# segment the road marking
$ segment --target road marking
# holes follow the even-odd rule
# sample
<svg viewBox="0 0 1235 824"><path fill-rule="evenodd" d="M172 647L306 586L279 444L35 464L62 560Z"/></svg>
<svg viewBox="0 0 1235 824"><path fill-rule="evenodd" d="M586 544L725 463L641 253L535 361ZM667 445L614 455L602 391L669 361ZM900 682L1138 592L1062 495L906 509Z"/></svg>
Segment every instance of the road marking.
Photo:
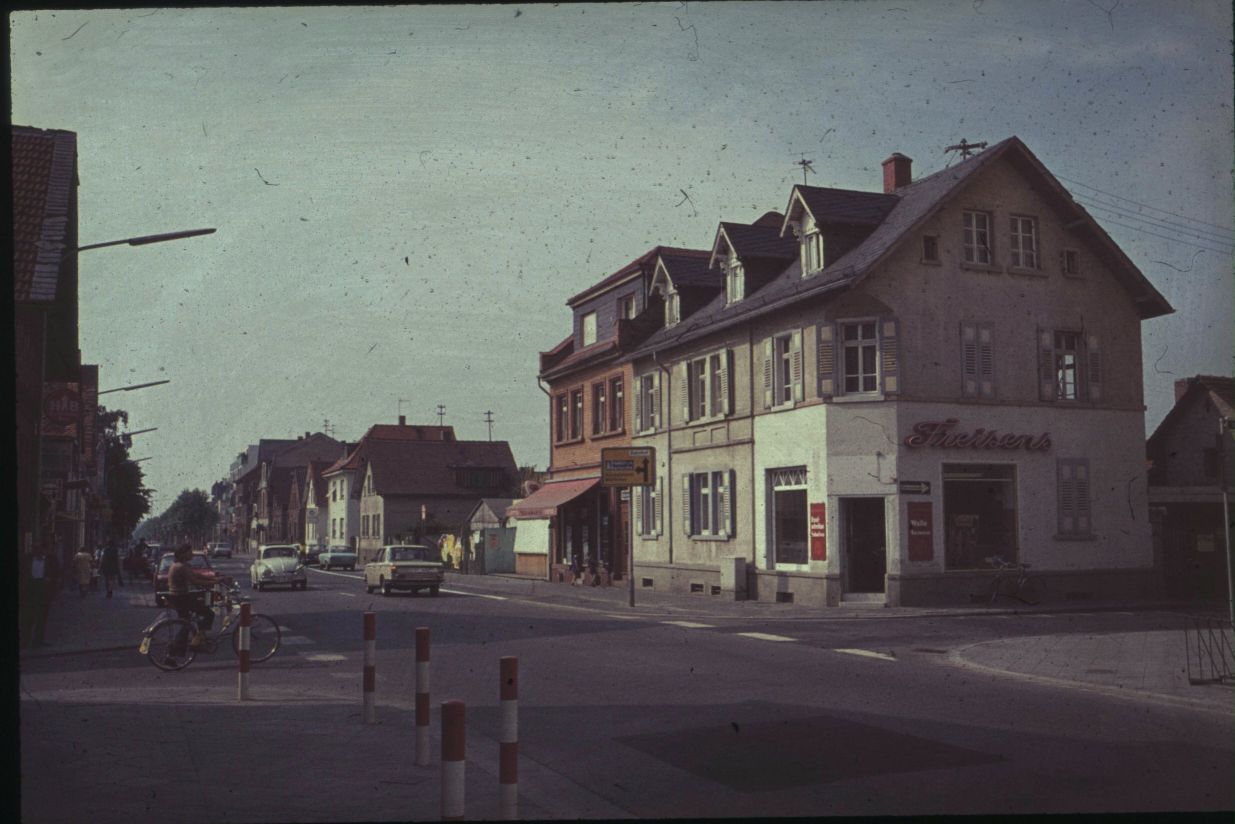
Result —
<svg viewBox="0 0 1235 824"><path fill-rule="evenodd" d="M834 652L891 661L896 661L895 656L862 649L844 648L833 649Z"/></svg>
<svg viewBox="0 0 1235 824"><path fill-rule="evenodd" d="M315 572L323 574L347 578L355 580L363 579L363 574L350 573L350 574L328 570L324 570L310 567L310 569Z"/></svg>
<svg viewBox="0 0 1235 824"><path fill-rule="evenodd" d="M1034 618L1053 618L1057 616L1051 614L1041 613L1025 613L1023 617Z"/></svg>
<svg viewBox="0 0 1235 824"><path fill-rule="evenodd" d="M504 596L500 596L460 591L451 589L441 588L440 591L445 593L456 594L473 597L486 598L496 600L508 600L508 598Z"/></svg>
<svg viewBox="0 0 1235 824"><path fill-rule="evenodd" d="M760 640L787 642L795 641L796 639L788 637L771 634L756 632L744 632L736 634L742 636Z"/></svg>
<svg viewBox="0 0 1235 824"><path fill-rule="evenodd" d="M281 645L312 645L316 643L307 637L299 636L282 636L280 640Z"/></svg>
<svg viewBox="0 0 1235 824"><path fill-rule="evenodd" d="M355 593L352 593L339 591L337 594L347 597L357 597Z"/></svg>
<svg viewBox="0 0 1235 824"><path fill-rule="evenodd" d="M707 624L688 621L663 621L660 623L687 628L713 628L714 625Z"/></svg>
<svg viewBox="0 0 1235 824"><path fill-rule="evenodd" d="M331 662L346 661L347 657L343 655L333 654L314 654L310 655L304 656L305 660L316 662Z"/></svg>

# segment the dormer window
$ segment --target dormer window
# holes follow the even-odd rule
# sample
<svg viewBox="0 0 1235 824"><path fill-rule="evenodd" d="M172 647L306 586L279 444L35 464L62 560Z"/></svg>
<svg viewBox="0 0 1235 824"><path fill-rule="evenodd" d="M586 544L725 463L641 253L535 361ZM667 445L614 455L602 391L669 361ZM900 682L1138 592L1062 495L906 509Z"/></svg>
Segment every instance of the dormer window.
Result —
<svg viewBox="0 0 1235 824"><path fill-rule="evenodd" d="M822 233L816 229L807 233L803 236L801 249L802 261L802 270L804 275L820 271L824 265L824 246Z"/></svg>
<svg viewBox="0 0 1235 824"><path fill-rule="evenodd" d="M596 342L597 336L597 321L595 312L590 312L582 317L581 322L582 347L586 347Z"/></svg>
<svg viewBox="0 0 1235 824"><path fill-rule="evenodd" d="M679 295L675 292L671 291L666 293L665 298L665 326L672 326L678 323L681 317L680 308Z"/></svg>
<svg viewBox="0 0 1235 824"><path fill-rule="evenodd" d="M741 300L744 296L744 273L743 268L740 262L734 260L729 263L726 268L726 303L731 304Z"/></svg>
<svg viewBox="0 0 1235 824"><path fill-rule="evenodd" d="M636 315L636 301L634 295L629 295L622 297L619 301L619 317L623 319L633 319Z"/></svg>

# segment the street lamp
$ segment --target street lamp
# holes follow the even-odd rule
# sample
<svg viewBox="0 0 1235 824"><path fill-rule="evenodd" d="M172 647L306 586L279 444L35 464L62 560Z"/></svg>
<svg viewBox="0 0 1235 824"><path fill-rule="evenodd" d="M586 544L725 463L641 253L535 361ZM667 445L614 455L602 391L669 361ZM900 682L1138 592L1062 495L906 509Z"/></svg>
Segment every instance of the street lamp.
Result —
<svg viewBox="0 0 1235 824"><path fill-rule="evenodd" d="M169 383L171 379L166 379L157 381L99 391L97 395L105 394L117 391L130 391Z"/></svg>
<svg viewBox="0 0 1235 824"><path fill-rule="evenodd" d="M80 246L71 251L82 251L118 245L125 245L136 246L211 234L215 232L216 228L202 228L204 229L184 230L174 232L128 238Z"/></svg>

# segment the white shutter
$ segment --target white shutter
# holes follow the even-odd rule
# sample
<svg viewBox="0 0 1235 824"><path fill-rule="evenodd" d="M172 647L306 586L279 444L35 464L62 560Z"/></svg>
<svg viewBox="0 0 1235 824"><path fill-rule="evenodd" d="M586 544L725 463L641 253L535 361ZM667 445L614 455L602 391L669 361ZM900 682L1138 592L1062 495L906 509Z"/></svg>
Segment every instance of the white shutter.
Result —
<svg viewBox="0 0 1235 824"><path fill-rule="evenodd" d="M651 419L651 428L656 429L661 429L661 404L662 372L658 367L654 374L652 398Z"/></svg>
<svg viewBox="0 0 1235 824"><path fill-rule="evenodd" d="M635 535L644 535L642 519L641 515L642 511L643 497L646 487L630 486L631 502L630 508L632 524L631 527L631 533Z"/></svg>
<svg viewBox="0 0 1235 824"><path fill-rule="evenodd" d="M1086 339L1088 384L1089 394L1088 400L1095 403L1102 401L1102 366L1098 335L1089 334Z"/></svg>
<svg viewBox="0 0 1235 824"><path fill-rule="evenodd" d="M1037 339L1039 365L1040 399L1046 401L1056 401L1056 390L1057 380L1054 369L1054 337L1051 330L1038 327Z"/></svg>
<svg viewBox="0 0 1235 824"><path fill-rule="evenodd" d="M735 514L736 510L735 493L736 471L731 469L724 473L725 483L725 505L722 511L725 537L730 538L736 536L736 527Z"/></svg>
<svg viewBox="0 0 1235 824"><path fill-rule="evenodd" d="M691 535L691 475L688 473L682 475L682 489L683 493L681 510L683 515L683 531L687 536Z"/></svg>
<svg viewBox="0 0 1235 824"><path fill-rule="evenodd" d="M679 388L678 393L678 400L682 423L688 423L691 419L689 384L690 374L689 361L682 361L675 370Z"/></svg>
<svg viewBox="0 0 1235 824"><path fill-rule="evenodd" d="M978 393L978 355L977 328L973 323L961 321L961 335L962 396L967 398L976 397Z"/></svg>
<svg viewBox="0 0 1235 824"><path fill-rule="evenodd" d="M793 399L795 403L804 401L804 387L802 361L802 330L795 330L791 336L791 376L793 384Z"/></svg>
<svg viewBox="0 0 1235 824"><path fill-rule="evenodd" d="M977 362L979 394L982 398L991 399L995 397L993 346L993 325L989 323L984 323L977 326Z"/></svg>
<svg viewBox="0 0 1235 824"><path fill-rule="evenodd" d="M728 539L731 510L728 480L729 472L720 473L720 482L715 491L715 506L717 511L716 520L718 528L718 537Z"/></svg>
<svg viewBox="0 0 1235 824"><path fill-rule="evenodd" d="M657 481L653 495L654 499L653 503L654 515L653 522L654 534L658 536L663 535L663 480L658 472Z"/></svg>
<svg viewBox="0 0 1235 824"><path fill-rule="evenodd" d="M727 416L732 413L730 377L732 366L733 354L732 350L726 350L721 354L720 363L720 377L719 382L721 398L720 398L722 414Z"/></svg>
<svg viewBox="0 0 1235 824"><path fill-rule="evenodd" d="M634 380L635 384L634 389L634 410L635 432L642 432L645 427L643 420L643 383L642 376L635 376Z"/></svg>
<svg viewBox="0 0 1235 824"><path fill-rule="evenodd" d="M819 396L825 399L830 399L836 392L836 374L835 341L836 329L835 325L830 323L821 321L818 327L818 361L817 365Z"/></svg>
<svg viewBox="0 0 1235 824"><path fill-rule="evenodd" d="M1089 491L1090 485L1088 459L1079 459L1074 462L1074 482L1076 525L1076 531L1081 534L1089 534L1091 530L1091 511Z"/></svg>
<svg viewBox="0 0 1235 824"><path fill-rule="evenodd" d="M771 408L773 404L774 381L773 380L773 352L774 340L770 338L764 341L763 350L763 381L764 409Z"/></svg>
<svg viewBox="0 0 1235 824"><path fill-rule="evenodd" d="M1076 531L1076 503L1074 465L1070 459L1059 459L1057 462L1058 472L1058 528L1060 534L1070 534Z"/></svg>
<svg viewBox="0 0 1235 824"><path fill-rule="evenodd" d="M885 395L895 395L899 393L900 370L899 365L899 341L898 322L895 318L880 322L880 336L879 345L880 349L883 390Z"/></svg>

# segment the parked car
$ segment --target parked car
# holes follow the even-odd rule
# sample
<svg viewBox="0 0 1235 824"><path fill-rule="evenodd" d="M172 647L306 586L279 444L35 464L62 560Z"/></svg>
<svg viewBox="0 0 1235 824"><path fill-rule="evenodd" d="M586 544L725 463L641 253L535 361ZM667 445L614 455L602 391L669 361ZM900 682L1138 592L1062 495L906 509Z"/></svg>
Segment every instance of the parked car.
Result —
<svg viewBox="0 0 1235 824"><path fill-rule="evenodd" d="M224 541L210 543L209 553L211 557L223 557L232 558L232 546L230 542Z"/></svg>
<svg viewBox="0 0 1235 824"><path fill-rule="evenodd" d="M156 605L164 606L166 602L165 597L168 593L169 586L168 579L170 569L175 559L175 554L170 551L161 556L154 577L155 597ZM213 571L206 554L202 552L194 552L191 559L190 564L193 569L199 571Z"/></svg>
<svg viewBox="0 0 1235 824"><path fill-rule="evenodd" d="M432 596L436 596L444 579L444 571L440 551L435 547L423 545L389 545L381 548L374 561L367 563L364 568L366 591L371 594L377 588L384 595L390 595L394 589L414 591L427 588Z"/></svg>
<svg viewBox="0 0 1235 824"><path fill-rule="evenodd" d="M326 548L319 545L307 546L303 552L304 562L307 566L319 563L319 556Z"/></svg>
<svg viewBox="0 0 1235 824"><path fill-rule="evenodd" d="M153 569L149 557L140 553L131 550L122 558L122 567L126 574L134 581L141 579L153 579Z"/></svg>
<svg viewBox="0 0 1235 824"><path fill-rule="evenodd" d="M346 546L331 546L320 553L318 560L319 566L324 569L339 567L354 570L358 559L356 551Z"/></svg>
<svg viewBox="0 0 1235 824"><path fill-rule="evenodd" d="M256 559L251 567L251 583L254 589L262 592L268 585L288 586L292 589L307 590L307 574L301 557L300 548L294 544L259 545Z"/></svg>

